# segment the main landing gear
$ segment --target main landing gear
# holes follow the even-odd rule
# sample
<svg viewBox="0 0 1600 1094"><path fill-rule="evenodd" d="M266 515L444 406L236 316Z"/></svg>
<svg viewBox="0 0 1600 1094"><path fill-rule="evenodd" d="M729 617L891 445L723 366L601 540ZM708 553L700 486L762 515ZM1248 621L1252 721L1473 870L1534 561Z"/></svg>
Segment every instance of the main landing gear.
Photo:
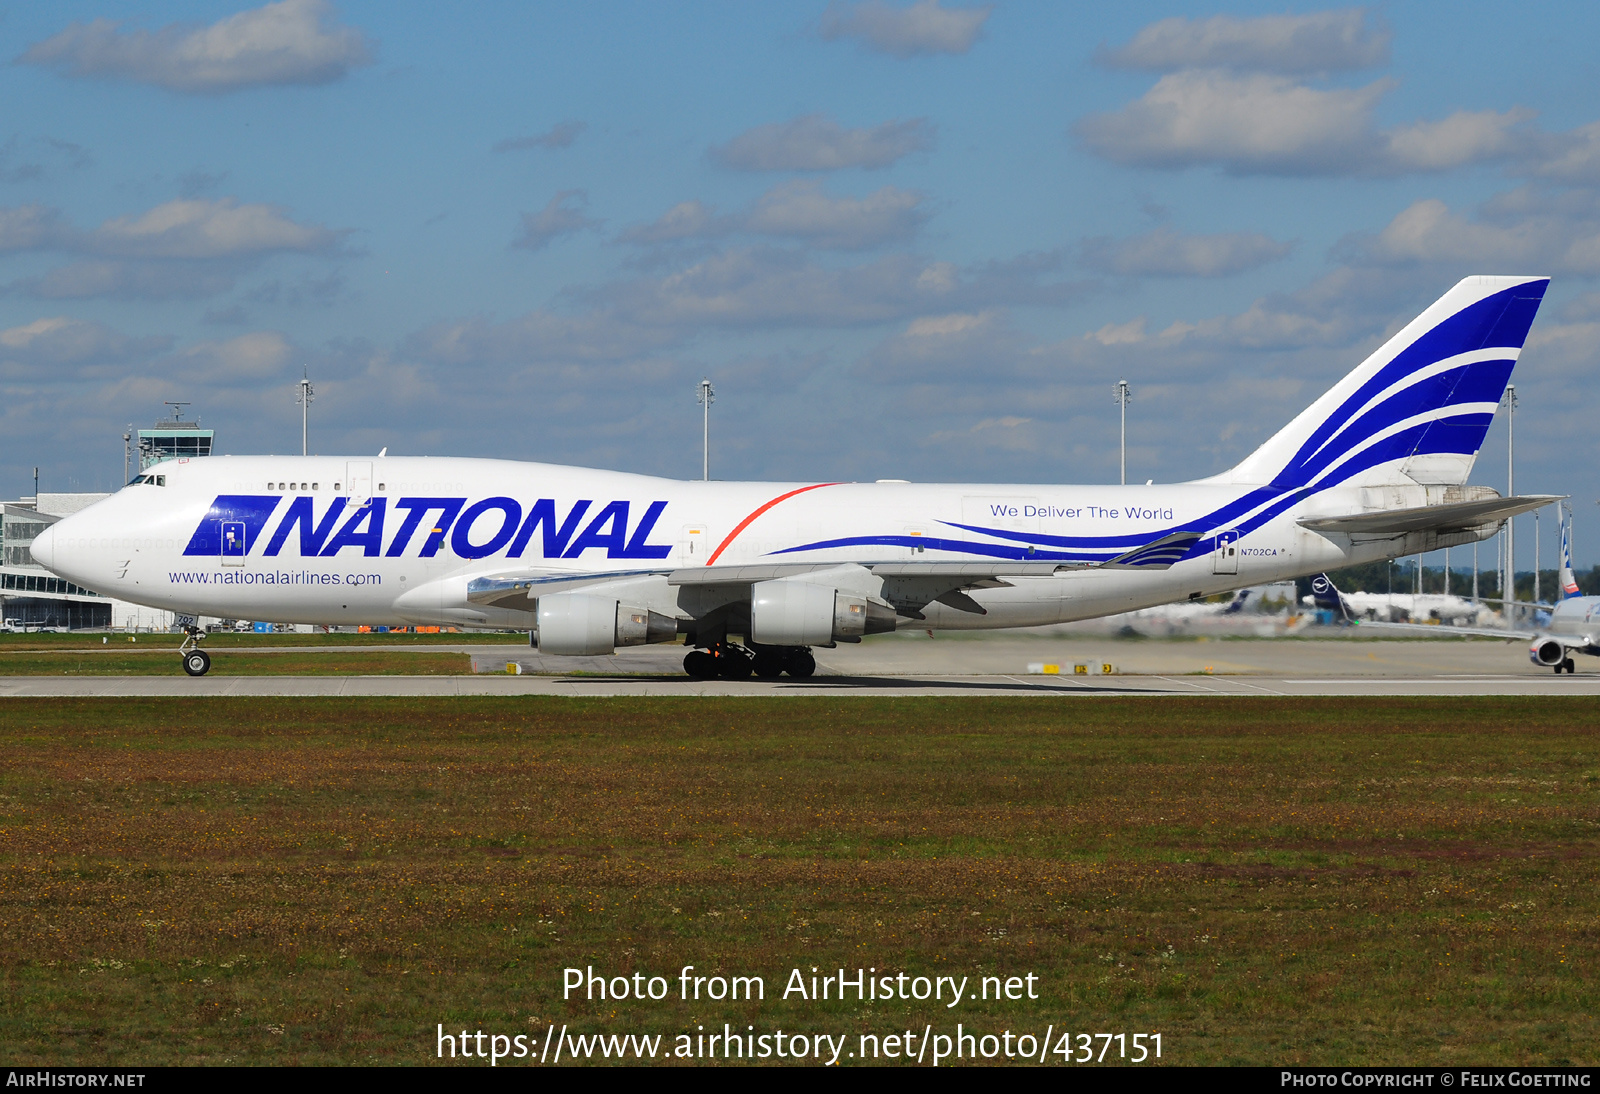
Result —
<svg viewBox="0 0 1600 1094"><path fill-rule="evenodd" d="M753 675L765 679L774 679L785 673L794 678L806 678L814 675L816 664L810 650L804 647L784 647L756 646L752 649L723 642L690 652L684 659L684 670L689 676L699 679L715 678L740 679Z"/></svg>
<svg viewBox="0 0 1600 1094"><path fill-rule="evenodd" d="M1569 674L1575 673L1575 665L1574 661L1571 657L1567 657L1561 662L1553 666L1554 672L1558 675L1564 671Z"/></svg>
<svg viewBox="0 0 1600 1094"><path fill-rule="evenodd" d="M199 643L205 636L205 632L196 626L190 626L185 628L185 637L179 648L184 670L190 676L197 677L205 675L209 670L211 663L209 656L205 651L199 648Z"/></svg>

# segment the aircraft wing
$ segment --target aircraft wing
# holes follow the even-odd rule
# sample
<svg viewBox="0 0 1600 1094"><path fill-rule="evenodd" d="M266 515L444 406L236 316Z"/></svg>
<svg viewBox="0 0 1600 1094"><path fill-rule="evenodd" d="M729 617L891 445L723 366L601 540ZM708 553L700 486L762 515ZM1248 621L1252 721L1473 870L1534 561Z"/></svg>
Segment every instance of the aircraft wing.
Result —
<svg viewBox="0 0 1600 1094"><path fill-rule="evenodd" d="M468 601L483 606L528 611L537 597L650 576L664 576L671 586L742 585L860 566L884 580L884 595L902 614L921 619L920 609L934 600L975 614L988 614L966 594L967 590L1010 586L1006 578L1049 576L1092 569L1166 570L1181 558L1203 533L1179 531L1102 562L946 561L822 562L781 562L580 573L532 569L473 578L468 585Z"/></svg>
<svg viewBox="0 0 1600 1094"><path fill-rule="evenodd" d="M483 606L522 611L533 611L532 601L540 596L572 591L615 581L668 573L668 570L637 570L582 573L528 570L510 574L479 576L468 582L468 601Z"/></svg>
<svg viewBox="0 0 1600 1094"><path fill-rule="evenodd" d="M1365 631L1369 629L1415 635L1425 635L1433 637L1486 637L1510 640L1531 640L1541 637L1550 637L1568 644L1585 645L1585 640L1580 638L1565 640L1558 636L1535 631L1492 628L1473 628L1434 624L1388 622L1372 620L1356 620L1354 625Z"/></svg>
<svg viewBox="0 0 1600 1094"><path fill-rule="evenodd" d="M1349 516L1301 518L1297 523L1313 531L1352 534L1395 535L1423 531L1446 533L1464 531L1544 507L1565 497L1553 495L1535 495L1507 498L1499 497L1471 501L1376 512Z"/></svg>

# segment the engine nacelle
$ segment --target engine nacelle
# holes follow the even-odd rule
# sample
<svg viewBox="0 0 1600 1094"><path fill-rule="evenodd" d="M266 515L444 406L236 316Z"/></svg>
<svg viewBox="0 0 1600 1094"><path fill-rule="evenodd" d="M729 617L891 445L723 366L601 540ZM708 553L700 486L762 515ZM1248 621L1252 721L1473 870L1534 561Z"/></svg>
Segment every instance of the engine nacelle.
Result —
<svg viewBox="0 0 1600 1094"><path fill-rule="evenodd" d="M1530 659L1533 663L1546 667L1552 667L1562 664L1567 658L1566 648L1560 643L1551 639L1538 639L1531 645L1529 653Z"/></svg>
<svg viewBox="0 0 1600 1094"><path fill-rule="evenodd" d="M677 636L677 623L675 619L647 609L620 604L616 599L580 593L560 593L540 597L537 602L537 625L538 647L541 652L558 655L596 655L612 653L617 646L629 646L670 641Z"/></svg>
<svg viewBox="0 0 1600 1094"><path fill-rule="evenodd" d="M892 631L897 624L894 609L865 598L842 592L833 587L795 579L776 579L753 584L750 612L750 640L759 644L781 646L832 646L837 640L858 641L862 635Z"/></svg>

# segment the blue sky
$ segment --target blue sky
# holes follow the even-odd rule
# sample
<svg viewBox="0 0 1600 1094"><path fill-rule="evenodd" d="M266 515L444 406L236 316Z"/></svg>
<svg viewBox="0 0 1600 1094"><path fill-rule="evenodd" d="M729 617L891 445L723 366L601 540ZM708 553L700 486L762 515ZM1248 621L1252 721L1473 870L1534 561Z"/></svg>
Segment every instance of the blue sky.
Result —
<svg viewBox="0 0 1600 1094"><path fill-rule="evenodd" d="M23 494L38 463L45 488L110 489L122 473L121 430L157 417L164 399L190 399L226 452L294 451L299 439L293 380L312 370L313 450L485 455L693 476L700 467L695 381L712 377L715 477L1105 482L1117 476L1114 380L1130 380L1129 478L1174 482L1235 463L1461 275L1548 272L1556 280L1518 371L1518 488L1576 496L1580 562L1600 561L1594 348L1600 325L1600 128L1591 7L1412 4L1379 7L870 3L411 6L291 0L256 8L223 3L9 5L0 14L10 64L0 67L0 365L8 438L0 474ZM1496 423L1475 480L1505 489L1503 423Z"/></svg>

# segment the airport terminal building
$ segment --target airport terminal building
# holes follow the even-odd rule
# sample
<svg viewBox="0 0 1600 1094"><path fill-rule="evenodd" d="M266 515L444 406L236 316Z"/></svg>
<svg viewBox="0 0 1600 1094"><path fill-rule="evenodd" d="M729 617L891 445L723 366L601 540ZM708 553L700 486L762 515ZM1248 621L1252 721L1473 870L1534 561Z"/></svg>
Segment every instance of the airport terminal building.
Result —
<svg viewBox="0 0 1600 1094"><path fill-rule="evenodd" d="M61 579L35 562L30 551L33 540L46 527L106 497L106 493L41 493L4 502L0 530L0 624L9 630L36 629L109 629L164 632L174 625L173 613L113 599ZM157 422L154 428L137 430L138 472L171 458L208 456L212 451L215 432L177 417Z"/></svg>

